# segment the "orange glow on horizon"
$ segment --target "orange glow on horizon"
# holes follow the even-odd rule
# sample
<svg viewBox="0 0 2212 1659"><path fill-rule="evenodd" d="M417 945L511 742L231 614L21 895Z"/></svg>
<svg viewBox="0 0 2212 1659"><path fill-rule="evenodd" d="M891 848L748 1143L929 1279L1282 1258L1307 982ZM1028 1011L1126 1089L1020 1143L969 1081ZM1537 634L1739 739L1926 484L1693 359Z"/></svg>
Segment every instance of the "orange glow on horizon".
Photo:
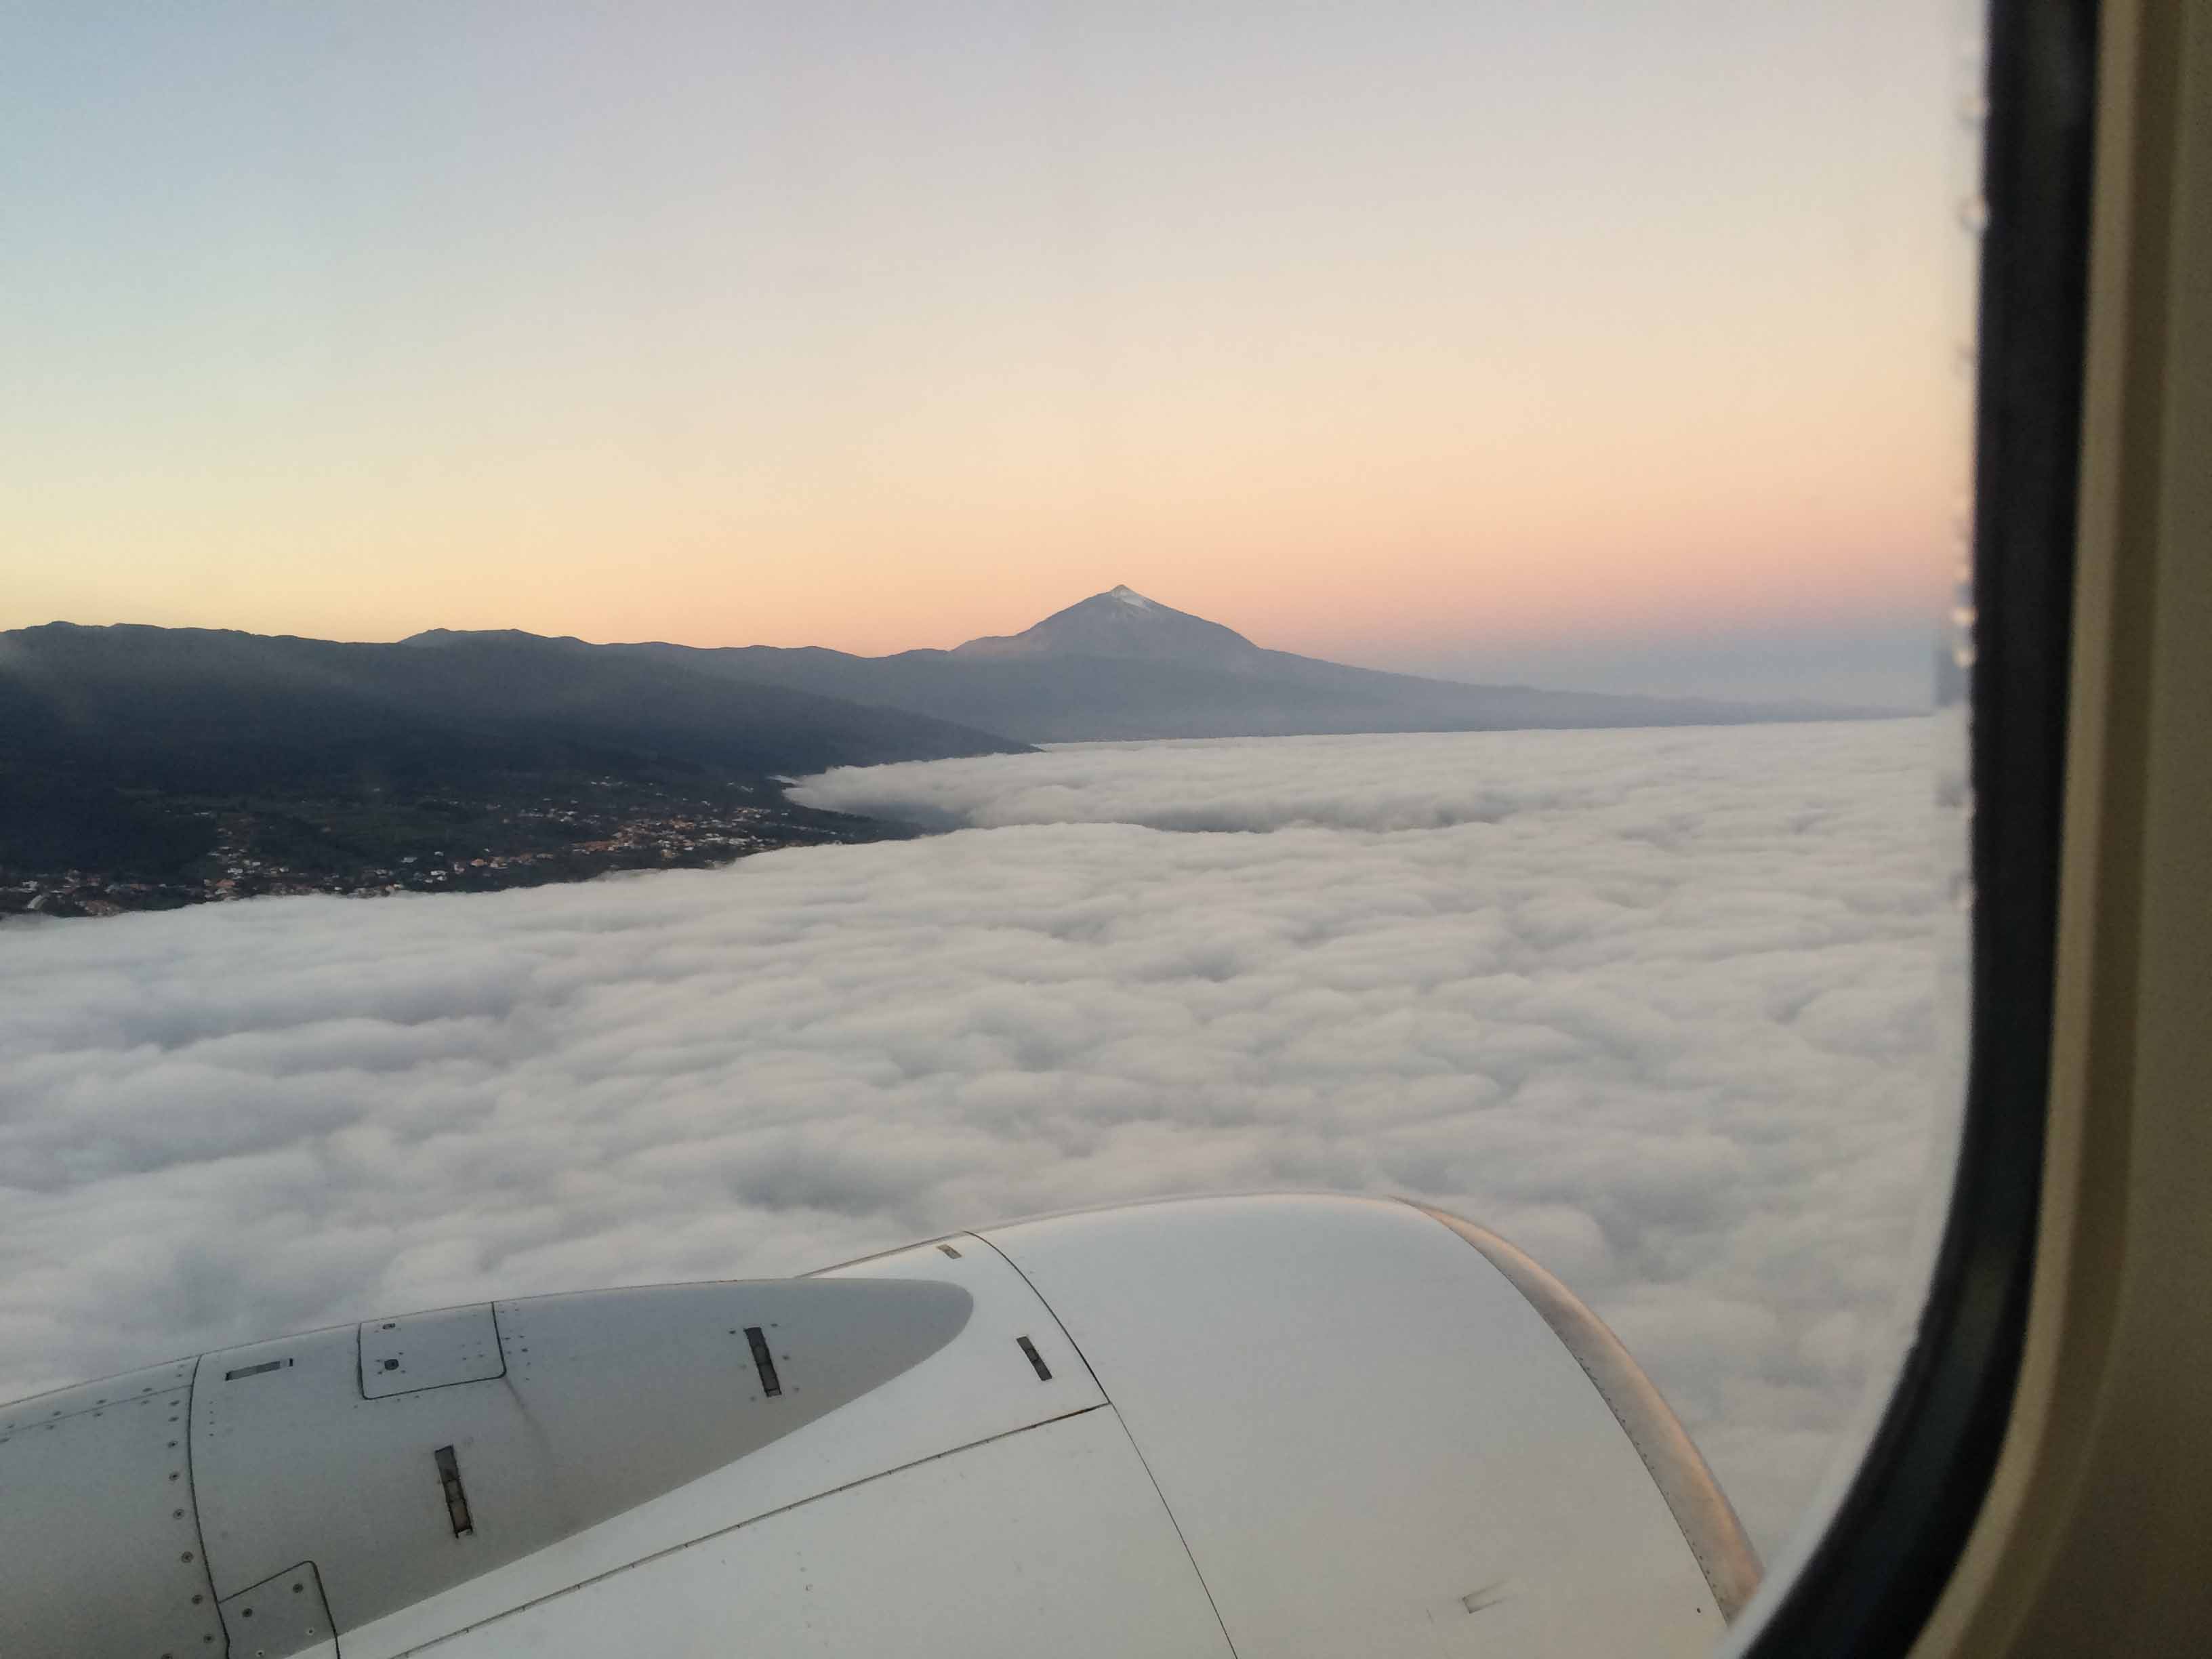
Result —
<svg viewBox="0 0 2212 1659"><path fill-rule="evenodd" d="M1172 52L1082 29L1025 58L975 24L708 8L667 35L545 59L548 31L423 14L416 47L385 56L234 22L226 53L202 46L235 125L200 119L216 100L155 74L181 27L152 14L134 26L149 141L126 143L97 100L37 112L55 172L31 202L30 252L0 336L21 391L0 409L0 626L124 621L387 640L433 626L885 653L1014 630L1119 581L1275 647L1331 657L1933 612L1966 467L1966 391L1953 362L1968 317L1972 252L1944 206L1954 131L1941 20L1895 3L1776 13L1756 75L1728 35L1599 7L1574 25L1510 11L1190 27Z"/></svg>

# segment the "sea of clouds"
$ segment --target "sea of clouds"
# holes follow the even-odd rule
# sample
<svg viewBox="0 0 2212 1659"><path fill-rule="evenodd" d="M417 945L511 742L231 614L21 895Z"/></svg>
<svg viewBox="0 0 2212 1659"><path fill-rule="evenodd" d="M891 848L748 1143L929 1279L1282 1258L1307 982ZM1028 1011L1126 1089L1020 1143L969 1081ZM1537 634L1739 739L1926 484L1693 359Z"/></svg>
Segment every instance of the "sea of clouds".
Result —
<svg viewBox="0 0 2212 1659"><path fill-rule="evenodd" d="M1416 1195L1493 1225L1551 1265L1621 1334L1685 1418L1764 1549L1778 1547L1902 1341L1954 1088L1937 1038L1936 960L1958 918L1940 891L1935 775L1956 730L1926 720L1814 726L1467 734L1073 746L1045 753L830 772L793 792L806 803L965 829L922 840L763 854L728 867L477 896L270 900L0 933L0 1399L179 1354L381 1312L590 1285L798 1272L935 1232L1069 1206L1185 1190L1322 1187Z"/></svg>

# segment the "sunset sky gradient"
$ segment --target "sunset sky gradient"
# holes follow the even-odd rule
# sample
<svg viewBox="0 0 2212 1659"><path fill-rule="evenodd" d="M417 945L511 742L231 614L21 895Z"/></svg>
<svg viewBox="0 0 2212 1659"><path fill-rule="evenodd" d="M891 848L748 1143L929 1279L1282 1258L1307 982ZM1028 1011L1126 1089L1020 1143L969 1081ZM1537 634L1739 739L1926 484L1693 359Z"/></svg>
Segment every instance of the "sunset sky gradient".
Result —
<svg viewBox="0 0 2212 1659"><path fill-rule="evenodd" d="M0 283L0 625L130 621L388 640L431 625L883 652L1010 630L1118 581L1285 648L1385 667L1620 690L1785 692L1921 702L1965 484L1972 246L1953 210L1971 179L1957 11L1944 3L955 5L69 5L0 14L0 148L12 158Z"/></svg>

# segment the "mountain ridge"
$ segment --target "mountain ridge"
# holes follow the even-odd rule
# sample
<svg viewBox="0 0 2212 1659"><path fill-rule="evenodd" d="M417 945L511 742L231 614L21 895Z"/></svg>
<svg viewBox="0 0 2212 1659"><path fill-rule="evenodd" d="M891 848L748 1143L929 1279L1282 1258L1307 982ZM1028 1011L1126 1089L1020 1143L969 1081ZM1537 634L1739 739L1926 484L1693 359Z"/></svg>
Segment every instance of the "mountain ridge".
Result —
<svg viewBox="0 0 2212 1659"><path fill-rule="evenodd" d="M781 685L942 720L1027 743L1397 732L1726 724L1889 717L1899 710L1804 702L1650 697L1440 680L1363 668L1267 648L1233 629L1120 586L1085 598L1015 635L980 636L949 649L917 648L872 658L818 647L692 647L658 641L581 646L586 650L646 655L735 680ZM465 636L438 629L406 642L426 645Z"/></svg>
<svg viewBox="0 0 2212 1659"><path fill-rule="evenodd" d="M213 821L243 799L268 833L331 851L337 831L307 833L294 809L307 800L356 802L380 846L430 796L467 795L487 814L483 836L507 836L515 802L616 794L638 823L652 802L776 799L778 780L842 767L1015 752L1053 742L1729 723L1849 718L1889 711L1636 697L1419 679L1267 649L1232 629L1118 586L1055 612L1020 633L869 659L820 647L694 647L660 642L602 644L519 630L426 630L399 642L347 642L220 629L57 623L0 633L0 866L27 868L91 858L121 867L180 869L204 862Z"/></svg>
<svg viewBox="0 0 2212 1659"><path fill-rule="evenodd" d="M486 639L455 635L431 647L325 641L231 630L58 623L0 633L0 769L70 774L120 788L350 787L370 778L425 787L479 776L484 771L568 773L577 769L763 776L888 761L1015 751L1026 746L985 731L787 687L747 684L650 659L509 631Z"/></svg>

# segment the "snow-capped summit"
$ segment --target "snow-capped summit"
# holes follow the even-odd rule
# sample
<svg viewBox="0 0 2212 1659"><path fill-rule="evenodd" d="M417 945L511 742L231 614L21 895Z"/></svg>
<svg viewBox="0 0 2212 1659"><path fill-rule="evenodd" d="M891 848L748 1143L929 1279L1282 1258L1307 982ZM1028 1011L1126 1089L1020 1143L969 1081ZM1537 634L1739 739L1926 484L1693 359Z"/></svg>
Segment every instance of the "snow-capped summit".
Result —
<svg viewBox="0 0 2212 1659"><path fill-rule="evenodd" d="M955 655L970 657L1077 656L1170 661L1219 668L1244 668L1264 654L1248 639L1228 628L1163 605L1123 585L1094 595L1048 617L1018 635L974 639L956 648Z"/></svg>

